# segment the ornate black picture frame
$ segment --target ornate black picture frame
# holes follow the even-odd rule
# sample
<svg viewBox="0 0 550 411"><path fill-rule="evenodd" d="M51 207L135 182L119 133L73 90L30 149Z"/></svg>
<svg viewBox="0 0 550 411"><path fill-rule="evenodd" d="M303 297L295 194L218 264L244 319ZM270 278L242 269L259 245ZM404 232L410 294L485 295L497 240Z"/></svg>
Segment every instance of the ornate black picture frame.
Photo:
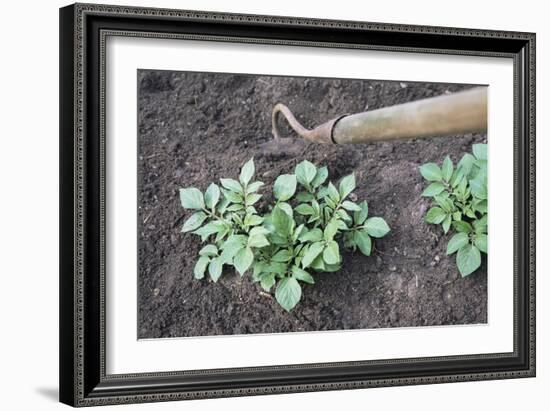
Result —
<svg viewBox="0 0 550 411"><path fill-rule="evenodd" d="M60 250L60 401L75 406L80 406L314 391L528 377L535 377L535 34L531 33L325 20L82 4L76 4L60 9ZM514 352L462 356L363 361L359 358L352 362L223 369L203 371L177 370L170 372L111 375L105 373L105 232L106 228L105 211L105 40L107 36L128 36L307 46L510 58L514 62Z"/></svg>

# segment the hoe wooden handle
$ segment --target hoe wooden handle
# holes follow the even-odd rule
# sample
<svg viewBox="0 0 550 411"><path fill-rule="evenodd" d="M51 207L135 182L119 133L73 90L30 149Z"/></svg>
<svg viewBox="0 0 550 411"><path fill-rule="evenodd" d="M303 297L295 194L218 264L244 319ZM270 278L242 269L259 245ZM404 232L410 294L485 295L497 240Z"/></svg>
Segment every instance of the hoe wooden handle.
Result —
<svg viewBox="0 0 550 411"><path fill-rule="evenodd" d="M487 87L481 87L465 91L416 101L343 117L335 125L333 131L334 142L338 144L351 144L382 140L444 136L449 135L483 131L487 130Z"/></svg>
<svg viewBox="0 0 550 411"><path fill-rule="evenodd" d="M385 140L432 137L487 131L487 87L479 87L465 91L406 103L356 114L342 116L331 120L311 130L304 128L295 118L287 107L282 104L276 104L273 113L273 135L279 139L279 133L277 127L277 118L279 114L283 114L293 129L302 137L318 143L354 144Z"/></svg>

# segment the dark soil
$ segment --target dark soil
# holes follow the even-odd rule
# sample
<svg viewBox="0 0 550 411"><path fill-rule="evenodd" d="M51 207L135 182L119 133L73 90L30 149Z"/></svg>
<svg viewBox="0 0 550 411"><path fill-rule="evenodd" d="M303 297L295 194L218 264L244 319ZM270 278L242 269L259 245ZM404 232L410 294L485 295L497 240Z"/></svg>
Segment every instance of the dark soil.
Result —
<svg viewBox="0 0 550 411"><path fill-rule="evenodd" d="M425 223L423 217L431 201L420 196L425 184L418 171L420 165L428 161L441 162L448 153L455 163L475 142L486 142L486 136L481 134L348 146L323 146L308 144L296 153L267 154L260 146L271 139L271 110L278 101L287 104L305 126L311 127L341 114L359 112L469 88L469 85L326 79L152 71L138 71L139 207L138 337L145 338L304 331L487 323L487 281L485 256L481 268L469 277L461 278L453 258L445 255L447 240L440 227ZM193 279L193 269L201 244L198 236L180 233L181 226L190 213L180 206L178 188L194 186L204 191L208 185L222 177L237 177L241 165L254 155L258 179L264 181L264 205L272 200L271 191L273 181L279 174L292 172L296 164L304 159L328 166L333 182L354 170L358 187L355 192L359 200L369 200L370 215L384 216L392 231L377 242L372 257L345 253L343 267L339 272L317 274L315 285L304 285L302 301L288 314L247 275L241 278L228 268L218 283Z"/></svg>

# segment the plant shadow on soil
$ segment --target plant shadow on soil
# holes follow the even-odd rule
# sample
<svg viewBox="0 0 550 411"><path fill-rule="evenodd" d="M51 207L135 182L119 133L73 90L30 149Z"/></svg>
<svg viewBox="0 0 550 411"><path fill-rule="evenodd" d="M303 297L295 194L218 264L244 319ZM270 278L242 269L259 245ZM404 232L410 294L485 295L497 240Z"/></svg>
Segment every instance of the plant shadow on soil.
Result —
<svg viewBox="0 0 550 411"><path fill-rule="evenodd" d="M484 256L481 268L466 278L461 278L453 257L444 255L448 238L439 227L423 221L431 200L420 196L426 185L418 171L420 165L429 161L440 163L448 153L455 164L474 143L486 142L486 134L472 134L430 139L418 139L349 146L323 146L308 143L295 153L267 153L260 146L271 139L271 110L277 102L285 103L305 126L312 127L344 113L360 112L466 89L471 85L307 78L138 70L138 338L150 338L424 326L487 323L487 262ZM304 284L302 299L295 309L287 313L246 274L242 279L229 267L217 283L193 278L193 269L201 245L199 236L180 233L182 224L191 213L181 208L178 192L180 188L194 186L204 191L209 184L223 177L238 177L240 167L253 155L256 166L256 178L266 183L259 209L265 212L272 201L271 186L278 175L293 172L295 165L304 159L329 168L329 178L335 182L353 171L357 177L357 201L368 200L370 215L383 217L391 227L391 233L376 241L372 257L366 257L359 253L344 252L341 271L315 274L316 285Z"/></svg>

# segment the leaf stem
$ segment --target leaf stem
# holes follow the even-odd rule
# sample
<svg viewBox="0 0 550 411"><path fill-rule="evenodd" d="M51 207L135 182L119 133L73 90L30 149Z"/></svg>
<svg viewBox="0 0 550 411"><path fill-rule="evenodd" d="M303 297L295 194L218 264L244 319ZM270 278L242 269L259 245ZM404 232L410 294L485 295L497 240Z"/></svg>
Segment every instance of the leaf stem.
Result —
<svg viewBox="0 0 550 411"><path fill-rule="evenodd" d="M201 209L208 214L207 215L220 221L228 223L227 222L227 221L223 219L223 217L216 215L215 212L212 212L206 208Z"/></svg>

